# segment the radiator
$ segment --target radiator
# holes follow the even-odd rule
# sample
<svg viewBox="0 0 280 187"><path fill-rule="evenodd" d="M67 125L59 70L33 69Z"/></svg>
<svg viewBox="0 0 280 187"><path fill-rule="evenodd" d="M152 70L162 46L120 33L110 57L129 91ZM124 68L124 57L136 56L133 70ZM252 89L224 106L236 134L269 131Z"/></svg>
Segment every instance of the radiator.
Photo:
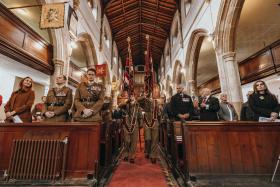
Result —
<svg viewBox="0 0 280 187"><path fill-rule="evenodd" d="M22 180L55 180L60 178L64 179L65 166L67 149L68 139L66 138L63 140L34 140L30 139L14 140L13 145L11 157L8 170L6 174L7 180L11 179Z"/></svg>

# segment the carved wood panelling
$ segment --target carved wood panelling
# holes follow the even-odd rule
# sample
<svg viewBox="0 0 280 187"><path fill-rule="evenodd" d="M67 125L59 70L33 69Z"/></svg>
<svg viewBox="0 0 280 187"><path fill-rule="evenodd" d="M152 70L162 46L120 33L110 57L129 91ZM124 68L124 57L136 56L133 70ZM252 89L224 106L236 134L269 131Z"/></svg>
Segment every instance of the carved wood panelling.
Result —
<svg viewBox="0 0 280 187"><path fill-rule="evenodd" d="M0 53L1 53L13 59L30 67L38 70L42 72L51 75L54 70L53 62L52 64L53 49L52 45L47 43L43 38L23 22L15 15L10 11L2 4L0 2L0 29L0 46Z"/></svg>

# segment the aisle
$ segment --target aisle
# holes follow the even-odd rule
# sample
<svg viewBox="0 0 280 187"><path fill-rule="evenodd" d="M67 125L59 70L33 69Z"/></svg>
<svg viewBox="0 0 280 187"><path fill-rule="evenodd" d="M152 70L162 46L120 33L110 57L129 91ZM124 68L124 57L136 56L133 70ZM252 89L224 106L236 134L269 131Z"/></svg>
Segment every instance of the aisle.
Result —
<svg viewBox="0 0 280 187"><path fill-rule="evenodd" d="M111 187L166 187L168 186L166 182L166 180L158 160L156 164L152 164L149 159L144 158L144 153L143 148L144 150L143 139L142 142L142 149L140 153L140 147L138 142L138 144L136 157L134 165L128 162L121 161L118 167L113 174L113 176L108 186Z"/></svg>

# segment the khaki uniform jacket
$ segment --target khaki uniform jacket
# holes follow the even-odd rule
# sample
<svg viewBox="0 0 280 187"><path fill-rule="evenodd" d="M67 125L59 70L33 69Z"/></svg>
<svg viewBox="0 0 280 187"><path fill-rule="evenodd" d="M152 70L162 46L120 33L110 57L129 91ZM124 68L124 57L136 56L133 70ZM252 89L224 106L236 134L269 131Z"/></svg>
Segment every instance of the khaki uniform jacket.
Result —
<svg viewBox="0 0 280 187"><path fill-rule="evenodd" d="M73 100L72 91L73 90L65 86L60 89L58 88L54 88L50 90L49 91L42 111L43 115L48 111L53 111L55 114L55 116L51 118L48 118L46 116L44 121L53 122L64 122L68 120L69 116L68 110L71 108Z"/></svg>
<svg viewBox="0 0 280 187"><path fill-rule="evenodd" d="M73 115L74 121L102 121L102 118L100 112L102 108L104 101L104 88L102 84L96 83L95 82L91 85L87 84L89 83L82 82L78 87L75 94L74 103L75 111L73 111ZM93 110L93 115L90 116L86 118L82 118L84 109L89 109Z"/></svg>
<svg viewBox="0 0 280 187"><path fill-rule="evenodd" d="M101 110L102 121L106 123L110 122L112 119L112 100L111 98L107 98L107 100L105 97L104 103Z"/></svg>
<svg viewBox="0 0 280 187"><path fill-rule="evenodd" d="M152 98L147 98L143 96L137 99L137 101L145 113L145 115L144 115L147 120L148 123L150 123L149 126L151 125L153 127L158 125L157 117L158 119L158 114L156 114L156 120L154 124L152 124L152 121L154 117L154 110L155 106L157 109L156 113L158 113L158 106L156 106L156 104L155 100L151 99ZM143 120L144 126L144 127L146 126L145 121L146 120Z"/></svg>
<svg viewBox="0 0 280 187"><path fill-rule="evenodd" d="M35 99L35 95L34 91L30 89L29 90L25 90L21 89L20 90L13 92L9 100L5 106L5 113L14 111L17 113L14 115L18 115L24 123L25 122L32 122L32 118L31 109ZM10 122L12 121L6 120L6 122Z"/></svg>

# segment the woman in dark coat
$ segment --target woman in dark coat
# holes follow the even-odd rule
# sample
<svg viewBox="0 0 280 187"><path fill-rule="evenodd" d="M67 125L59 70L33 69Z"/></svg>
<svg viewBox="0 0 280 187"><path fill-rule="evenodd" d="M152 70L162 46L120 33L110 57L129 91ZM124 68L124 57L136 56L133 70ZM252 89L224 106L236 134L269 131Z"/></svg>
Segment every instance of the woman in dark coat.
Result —
<svg viewBox="0 0 280 187"><path fill-rule="evenodd" d="M18 115L22 122L32 122L32 119L31 108L33 104L35 99L35 95L33 90L32 89L33 80L29 77L25 77L20 83L19 85L19 89L17 91L13 92L9 100L5 106L6 122L13 122L13 117Z"/></svg>
<svg viewBox="0 0 280 187"><path fill-rule="evenodd" d="M249 105L252 110L253 110L254 114L254 120L257 121L259 120L259 117L262 117L271 118L272 122L273 121L278 117L279 110L279 106L278 101L275 95L274 95L269 91L265 82L260 80L260 81L255 82L253 88L254 88L254 92L253 94L249 96Z"/></svg>

